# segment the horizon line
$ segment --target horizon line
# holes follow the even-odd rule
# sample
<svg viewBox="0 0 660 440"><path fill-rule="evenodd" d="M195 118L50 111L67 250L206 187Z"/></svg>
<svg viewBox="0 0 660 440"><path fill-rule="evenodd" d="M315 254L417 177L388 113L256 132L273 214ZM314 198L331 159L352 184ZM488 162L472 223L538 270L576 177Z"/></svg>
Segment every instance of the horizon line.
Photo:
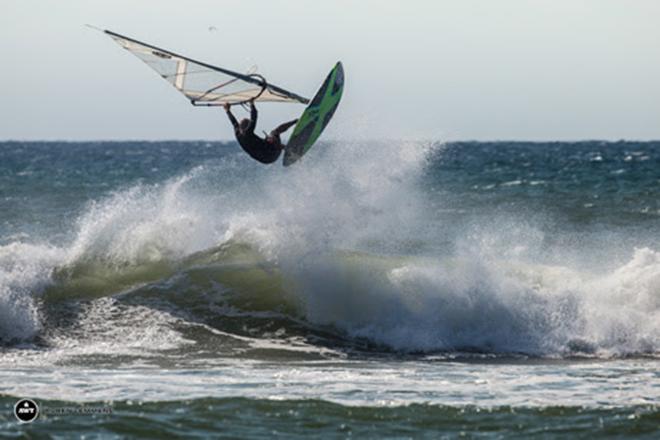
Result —
<svg viewBox="0 0 660 440"><path fill-rule="evenodd" d="M642 139L626 138L609 139L603 138L559 139L509 139L505 138L493 139L450 139L444 140L425 138L410 138L402 137L400 138L343 139L328 139L324 142L377 142L400 141L425 142L454 143L500 143L504 142L515 143L552 143L556 142L569 143L603 142L608 143L635 142L660 142L660 138L655 139L651 138ZM236 139L178 139L174 138L162 139L143 139L137 138L115 139L54 139L0 139L0 143L18 143L22 142L47 143L124 143L133 142L152 143L161 142L198 143L202 142L211 143L226 143L237 142Z"/></svg>

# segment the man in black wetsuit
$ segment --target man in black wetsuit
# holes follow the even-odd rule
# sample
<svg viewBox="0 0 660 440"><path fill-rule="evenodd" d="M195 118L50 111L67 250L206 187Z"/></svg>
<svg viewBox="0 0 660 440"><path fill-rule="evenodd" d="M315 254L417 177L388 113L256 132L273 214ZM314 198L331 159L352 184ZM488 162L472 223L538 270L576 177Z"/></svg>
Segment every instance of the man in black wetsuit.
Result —
<svg viewBox="0 0 660 440"><path fill-rule="evenodd" d="M282 134L297 122L297 119L282 124L276 128L264 139L261 138L254 133L257 120L257 111L253 100L250 100L250 104L251 112L250 119L245 118L238 122L231 112L229 103L224 105L225 110L233 126L237 140L243 149L254 159L262 163L267 164L275 162L279 157L284 148L279 135Z"/></svg>

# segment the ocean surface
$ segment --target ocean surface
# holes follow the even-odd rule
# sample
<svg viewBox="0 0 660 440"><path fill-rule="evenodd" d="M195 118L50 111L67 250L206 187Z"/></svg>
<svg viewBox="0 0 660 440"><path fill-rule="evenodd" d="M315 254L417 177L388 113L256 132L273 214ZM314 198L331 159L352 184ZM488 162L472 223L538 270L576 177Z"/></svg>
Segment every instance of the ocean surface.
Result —
<svg viewBox="0 0 660 440"><path fill-rule="evenodd" d="M660 142L492 143L374 142L321 142L300 162L289 168L256 164L233 143L193 142L0 142L0 437L130 437L349 438L526 438L660 437ZM31 398L40 405L41 417L29 424L18 424L12 412L19 398Z"/></svg>

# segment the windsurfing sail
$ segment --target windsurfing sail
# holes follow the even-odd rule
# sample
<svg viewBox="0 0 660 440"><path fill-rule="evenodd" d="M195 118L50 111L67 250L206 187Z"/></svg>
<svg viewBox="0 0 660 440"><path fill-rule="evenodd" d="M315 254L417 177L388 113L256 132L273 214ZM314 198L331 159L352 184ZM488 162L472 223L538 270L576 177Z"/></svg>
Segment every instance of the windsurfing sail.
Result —
<svg viewBox="0 0 660 440"><path fill-rule="evenodd" d="M244 103L252 99L263 102L308 103L308 99L269 83L262 76L255 73L243 74L192 59L108 30L101 30L122 47L139 58L188 98L194 106L218 106L227 103L231 105Z"/></svg>

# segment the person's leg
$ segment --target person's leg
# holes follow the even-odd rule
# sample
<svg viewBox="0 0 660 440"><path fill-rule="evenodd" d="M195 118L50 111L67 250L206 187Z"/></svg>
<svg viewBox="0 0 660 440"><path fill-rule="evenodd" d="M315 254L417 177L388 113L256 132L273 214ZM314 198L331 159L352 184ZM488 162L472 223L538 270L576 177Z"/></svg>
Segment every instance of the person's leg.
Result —
<svg viewBox="0 0 660 440"><path fill-rule="evenodd" d="M271 133L272 136L278 136L283 133L287 131L289 128L297 123L298 119L296 119L282 124L275 128Z"/></svg>

